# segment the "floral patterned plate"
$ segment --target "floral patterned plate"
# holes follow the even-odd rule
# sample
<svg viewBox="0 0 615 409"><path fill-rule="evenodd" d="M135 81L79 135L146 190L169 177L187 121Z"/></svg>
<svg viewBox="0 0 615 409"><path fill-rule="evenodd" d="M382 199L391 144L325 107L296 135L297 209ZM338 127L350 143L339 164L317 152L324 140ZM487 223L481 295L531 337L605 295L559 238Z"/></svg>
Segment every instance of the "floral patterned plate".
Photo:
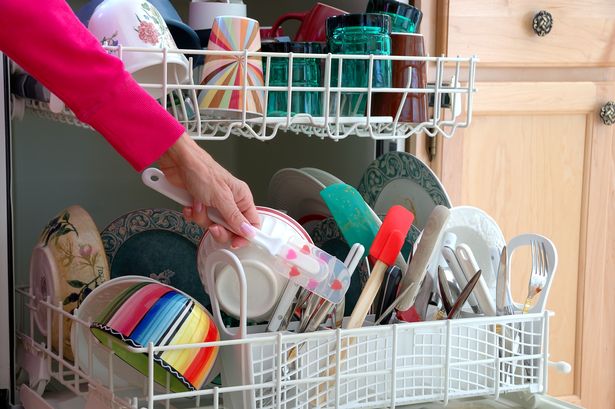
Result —
<svg viewBox="0 0 615 409"><path fill-rule="evenodd" d="M435 174L418 158L408 153L402 152L390 152L383 155L368 166L362 177L357 189L368 205L372 207L377 214L385 214L392 205L402 205L415 214L414 226L422 230L431 212L436 205L442 205L450 208L451 204L447 193Z"/></svg>
<svg viewBox="0 0 615 409"><path fill-rule="evenodd" d="M109 279L109 268L97 226L87 212L82 207L74 205L63 210L47 223L42 232L38 242L33 250L30 262L30 286L37 301L50 299L53 304L61 304L65 311L72 313L91 291ZM70 341L71 320L66 316L63 325L64 332L63 343L64 358L73 359ZM34 316L38 328L43 335L47 335L47 309L39 308ZM57 349L59 328L57 320L52 321L52 346Z"/></svg>
<svg viewBox="0 0 615 409"><path fill-rule="evenodd" d="M109 224L101 233L105 251L109 260L112 278L130 275L139 275L149 277L174 287L190 295L206 307L210 305L209 298L202 287L197 268L197 250L204 230L194 223L187 223L181 213L171 209L143 209L127 213Z"/></svg>

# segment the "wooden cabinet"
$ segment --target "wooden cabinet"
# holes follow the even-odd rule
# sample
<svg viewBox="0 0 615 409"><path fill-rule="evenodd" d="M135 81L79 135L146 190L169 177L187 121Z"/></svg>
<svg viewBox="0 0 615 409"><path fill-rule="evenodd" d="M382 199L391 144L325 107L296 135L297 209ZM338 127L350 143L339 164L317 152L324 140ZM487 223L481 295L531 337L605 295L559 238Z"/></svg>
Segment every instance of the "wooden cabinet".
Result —
<svg viewBox="0 0 615 409"><path fill-rule="evenodd" d="M564 1L560 0L439 0L435 6L422 2L427 11L426 20L431 22L431 50L437 55L477 55L479 60L472 124L449 140L438 140L437 154L431 165L439 174L454 204L474 205L485 210L498 221L507 239L525 231L543 234L553 240L559 253L559 264L548 306L556 314L552 321L550 343L551 360L566 360L574 367L571 376L549 370L549 394L571 401L589 409L615 409L615 328L610 317L615 310L615 253L615 126L604 125L598 113L608 100L615 100L615 3L611 0ZM516 300L525 300L529 270L529 251L513 259L513 291ZM547 10L553 15L553 28L547 36L539 37L532 30L532 18L540 10Z"/></svg>
<svg viewBox="0 0 615 409"><path fill-rule="evenodd" d="M478 55L481 59L482 64L492 66L537 66L541 67L564 66L602 66L615 64L615 47L613 47L613 37L615 33L615 4L610 0L474 0L449 0L446 9L448 24L448 42L446 52L450 55ZM544 9L552 18L551 32L540 38L533 30L533 21L536 14Z"/></svg>

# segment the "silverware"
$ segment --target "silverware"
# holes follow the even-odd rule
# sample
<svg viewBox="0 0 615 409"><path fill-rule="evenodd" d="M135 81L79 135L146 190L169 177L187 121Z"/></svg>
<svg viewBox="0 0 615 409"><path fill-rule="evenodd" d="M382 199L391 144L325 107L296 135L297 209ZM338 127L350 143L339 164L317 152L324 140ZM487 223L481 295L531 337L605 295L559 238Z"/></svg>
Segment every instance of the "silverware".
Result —
<svg viewBox="0 0 615 409"><path fill-rule="evenodd" d="M290 280L287 284L285 289L278 302L267 327L267 332L274 332L278 331L283 327L286 329L290 320L294 307L294 302L301 287Z"/></svg>
<svg viewBox="0 0 615 409"><path fill-rule="evenodd" d="M445 234L441 251L443 257L452 273L453 276L460 289L468 284L468 279L465 274L457 257L455 250L457 242L457 236L453 233L449 232ZM482 312L475 296L471 294L468 302L473 312L477 314Z"/></svg>
<svg viewBox="0 0 615 409"><path fill-rule="evenodd" d="M507 267L507 260L508 254L506 245L504 246L501 252L496 285L496 313L498 316L507 315L513 315L516 311L510 296L509 277L509 271Z"/></svg>
<svg viewBox="0 0 615 409"><path fill-rule="evenodd" d="M496 306L486 282L484 278L481 276L473 292L475 297L482 312L487 316L496 316ZM461 243L456 246L455 253L465 276L468 280L480 269L471 248L467 244Z"/></svg>
<svg viewBox="0 0 615 409"><path fill-rule="evenodd" d="M527 313L532 306L534 300L544 288L547 282L547 277L549 270L548 260L546 254L546 250L543 241L531 240L532 269L530 278L528 284L528 294L523 309L523 313Z"/></svg>
<svg viewBox="0 0 615 409"><path fill-rule="evenodd" d="M454 301L454 300L444 268L442 266L438 266L438 284L441 297L444 308L447 314L451 311Z"/></svg>
<svg viewBox="0 0 615 409"><path fill-rule="evenodd" d="M456 301L448 315L447 319L453 319L457 317L461 310L461 308L468 298L481 276L481 270L478 270L470 280L466 286L465 286L460 295Z"/></svg>
<svg viewBox="0 0 615 409"><path fill-rule="evenodd" d="M394 300L396 296L398 286L402 278L402 274L401 270L398 266L394 265L388 268L385 274L385 279L383 284L380 288L379 293L376 299L377 303L374 313L377 320L382 314Z"/></svg>

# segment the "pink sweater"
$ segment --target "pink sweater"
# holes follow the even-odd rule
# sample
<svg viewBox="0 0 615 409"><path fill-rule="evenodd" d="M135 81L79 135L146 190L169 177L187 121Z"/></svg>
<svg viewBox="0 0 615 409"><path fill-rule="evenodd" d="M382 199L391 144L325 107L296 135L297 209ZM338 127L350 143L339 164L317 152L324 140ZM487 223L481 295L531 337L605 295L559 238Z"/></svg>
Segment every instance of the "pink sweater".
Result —
<svg viewBox="0 0 615 409"><path fill-rule="evenodd" d="M183 127L155 100L140 87L124 69L121 61L104 50L97 40L77 18L64 0L0 0L0 49L69 106L79 119L93 127L139 172L160 157L178 138L184 131Z"/></svg>

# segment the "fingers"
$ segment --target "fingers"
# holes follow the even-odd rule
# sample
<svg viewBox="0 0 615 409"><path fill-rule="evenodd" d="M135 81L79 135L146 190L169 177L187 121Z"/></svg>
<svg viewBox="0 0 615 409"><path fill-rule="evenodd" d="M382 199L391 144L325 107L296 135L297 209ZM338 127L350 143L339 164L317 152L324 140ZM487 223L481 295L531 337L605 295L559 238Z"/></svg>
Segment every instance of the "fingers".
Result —
<svg viewBox="0 0 615 409"><path fill-rule="evenodd" d="M212 224L207 215L205 208L201 202L195 202L192 207L184 207L182 212L186 221L193 222L206 229Z"/></svg>

